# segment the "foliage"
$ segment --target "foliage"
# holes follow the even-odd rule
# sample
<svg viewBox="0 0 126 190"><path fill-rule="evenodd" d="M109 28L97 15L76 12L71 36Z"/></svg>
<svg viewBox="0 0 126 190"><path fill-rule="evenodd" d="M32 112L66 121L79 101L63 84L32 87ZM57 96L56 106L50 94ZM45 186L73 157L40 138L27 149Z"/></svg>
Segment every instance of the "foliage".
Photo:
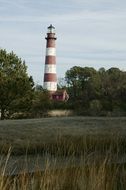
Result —
<svg viewBox="0 0 126 190"><path fill-rule="evenodd" d="M117 68L111 68L107 70L104 68L100 68L98 71L91 67L81 67L75 66L70 69L66 71L65 78L58 78L58 89L65 89L69 95L69 100L66 102L58 102L51 100L49 93L43 89L41 85L37 85L34 89L34 83L32 77L27 75L27 68L24 61L23 61L16 55L12 52L8 53L4 50L0 49L0 109L1 119L3 119L7 116L11 118L17 118L38 117L47 115L48 110L53 109L73 109L76 114L81 115L119 115L125 115L126 111L126 72L121 70Z"/></svg>
<svg viewBox="0 0 126 190"><path fill-rule="evenodd" d="M52 103L50 97L50 93L49 95L48 91L44 90L39 86L39 88L37 87L34 93L34 97L33 99L31 111L32 111L34 117L37 117L46 116L47 112L51 107Z"/></svg>
<svg viewBox="0 0 126 190"><path fill-rule="evenodd" d="M11 53L7 53L6 50L4 50L0 49L0 105L1 115L1 119L4 119L5 115L5 112L9 114L14 111L23 110L28 110L30 106L33 92L33 87L34 85L32 77L29 77L27 73L27 68L24 61L23 61L16 55L12 52Z"/></svg>
<svg viewBox="0 0 126 190"><path fill-rule="evenodd" d="M126 72L121 70L117 68L111 68L107 70L103 69L105 68L100 68L97 72L94 68L84 67L78 67L76 66L67 71L65 76L67 83L67 90L70 96L70 100L69 101L75 106L73 106L76 112L79 113L89 115L93 113L94 112L93 116L94 115L102 115L102 113L109 112L113 113L114 111L119 110L121 114L121 112L125 112L126 110Z"/></svg>

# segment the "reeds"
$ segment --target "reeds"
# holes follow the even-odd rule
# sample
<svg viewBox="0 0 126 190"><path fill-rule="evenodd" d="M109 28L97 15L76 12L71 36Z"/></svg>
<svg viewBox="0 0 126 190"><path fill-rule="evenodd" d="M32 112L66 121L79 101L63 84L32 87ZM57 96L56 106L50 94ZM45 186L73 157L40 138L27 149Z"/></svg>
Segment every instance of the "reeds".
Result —
<svg viewBox="0 0 126 190"><path fill-rule="evenodd" d="M47 168L42 172L37 171L33 174L23 173L19 175L15 176L2 177L2 180L0 177L0 190L53 190L124 190L126 186L126 174L125 167L123 166L114 165L114 166L107 165L106 160L105 161L101 163L97 166L98 165L91 165L80 167L72 167L59 169L55 169L51 170Z"/></svg>
<svg viewBox="0 0 126 190"><path fill-rule="evenodd" d="M38 166L36 160L36 169L31 173L27 171L22 170L21 173L14 175L7 175L6 170L8 166L11 150L14 149L10 147L4 163L4 166L2 165L0 173L0 190L124 190L126 187L126 168L125 159L124 162L120 162L121 156L125 156L125 141L123 137L111 136L111 138L107 137L96 138L96 136L87 136L82 138L70 137L64 138L59 136L55 144L46 144L42 152L43 156L46 154L55 157L55 159L52 163L47 156L45 167L42 171L39 164ZM61 160L59 167L59 159L63 158L69 158L64 165ZM27 159L29 146L25 152L27 153L25 162ZM37 150L35 151L36 155L37 155Z"/></svg>

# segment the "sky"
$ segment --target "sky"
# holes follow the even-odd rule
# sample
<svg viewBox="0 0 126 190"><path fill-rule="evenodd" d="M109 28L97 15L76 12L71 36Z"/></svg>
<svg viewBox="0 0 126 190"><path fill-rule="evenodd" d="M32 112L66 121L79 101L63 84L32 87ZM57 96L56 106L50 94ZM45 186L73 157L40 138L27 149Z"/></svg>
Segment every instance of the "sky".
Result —
<svg viewBox="0 0 126 190"><path fill-rule="evenodd" d="M108 69L112 67L117 67L122 70L126 70L126 0L12 0L0 0L0 48L5 49L9 52L13 51L21 58L25 61L28 68L27 70L28 74L32 76L36 84L43 84L46 44L45 38L48 26L51 24L55 26L57 39L56 43L57 65L57 74L58 78L65 76L65 72L74 66L89 67L93 67L97 69L104 67Z"/></svg>

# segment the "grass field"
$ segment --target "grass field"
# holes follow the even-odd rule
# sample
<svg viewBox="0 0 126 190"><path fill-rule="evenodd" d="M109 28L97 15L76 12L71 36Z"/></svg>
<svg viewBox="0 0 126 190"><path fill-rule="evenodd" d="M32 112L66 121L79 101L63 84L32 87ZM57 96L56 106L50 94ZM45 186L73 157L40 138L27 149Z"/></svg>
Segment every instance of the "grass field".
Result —
<svg viewBox="0 0 126 190"><path fill-rule="evenodd" d="M49 118L21 120L10 120L0 121L0 143L1 155L9 155L8 151L11 146L11 154L12 156L32 155L37 157L38 154L43 156L46 155L52 158L53 156L55 162L51 165L47 156L46 168L40 172L38 167L34 174L23 173L14 177L4 177L5 171L6 163L1 167L0 190L14 189L16 190L20 189L47 190L124 190L126 186L126 118L117 118L77 117L59 117L55 118ZM62 159L71 158L67 164L63 164ZM61 168L56 166L61 162Z"/></svg>
<svg viewBox="0 0 126 190"><path fill-rule="evenodd" d="M31 154L37 151L42 153L46 151L52 151L58 148L60 152L66 151L68 146L68 149L73 146L75 152L78 152L78 154L86 149L90 149L97 145L97 149L103 149L103 146L108 146L109 148L109 143L114 143L115 149L117 140L121 140L120 149L121 152L121 146L126 146L126 118L109 118L75 117L59 117L57 118L46 118L38 119L16 120L10 120L0 121L0 148L3 153L8 151L8 149L11 145L13 154L25 154L27 149ZM63 146L65 146L63 150ZM61 151L60 149L61 145Z"/></svg>

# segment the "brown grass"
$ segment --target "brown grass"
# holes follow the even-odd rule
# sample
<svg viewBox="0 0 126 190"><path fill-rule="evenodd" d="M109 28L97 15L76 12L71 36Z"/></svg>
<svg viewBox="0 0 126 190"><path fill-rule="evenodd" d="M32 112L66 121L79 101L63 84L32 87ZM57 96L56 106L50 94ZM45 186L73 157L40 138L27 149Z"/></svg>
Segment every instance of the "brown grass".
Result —
<svg viewBox="0 0 126 190"><path fill-rule="evenodd" d="M55 166L51 171L49 163L47 163L46 169L42 172L39 171L39 170L31 174L25 173L25 172L19 175L13 176L7 176L0 175L0 190L54 190L124 190L126 186L126 172L125 165L112 164L108 163L108 159L105 159L105 160L96 164L95 162L91 164L84 165L80 167L65 167L60 169L56 169Z"/></svg>
<svg viewBox="0 0 126 190"><path fill-rule="evenodd" d="M0 141L1 153L7 154L4 164L1 164L0 175L0 190L72 190L124 190L126 186L126 166L125 162L126 146L126 118L89 118L77 117L71 118L50 118L34 120L1 121L0 126ZM25 172L23 169L21 174L14 176L7 176L6 171L7 167L7 163L9 163L9 159L15 155L19 155L26 154L24 155L32 154L37 156L38 153L44 156L46 154L55 158L55 162L52 163L47 157L45 167L42 171L39 164L38 166L36 160L36 170L32 173ZM62 158L72 158L64 164L58 160ZM122 156L125 159L122 161ZM11 150L8 148L11 147Z"/></svg>

